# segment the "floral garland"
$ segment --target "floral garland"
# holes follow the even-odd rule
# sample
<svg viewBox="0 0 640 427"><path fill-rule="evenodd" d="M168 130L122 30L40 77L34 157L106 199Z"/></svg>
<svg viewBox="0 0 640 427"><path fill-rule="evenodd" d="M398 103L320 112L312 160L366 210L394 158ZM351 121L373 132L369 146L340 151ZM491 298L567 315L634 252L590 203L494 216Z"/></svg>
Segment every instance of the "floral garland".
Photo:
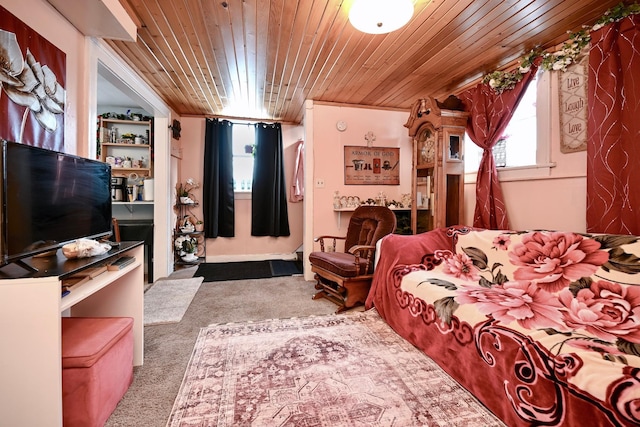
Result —
<svg viewBox="0 0 640 427"><path fill-rule="evenodd" d="M489 85L495 92L499 93L513 89L516 85L530 69L533 62L538 58L543 58L540 67L544 70L566 71L568 66L578 61L586 52L591 38L589 33L597 30L611 23L616 22L630 15L640 13L640 5L637 3L627 6L621 3L606 12L591 28L574 33L569 33L569 39L558 51L551 53L534 49L520 59L520 67L511 71L495 71L488 74L483 78L482 82Z"/></svg>

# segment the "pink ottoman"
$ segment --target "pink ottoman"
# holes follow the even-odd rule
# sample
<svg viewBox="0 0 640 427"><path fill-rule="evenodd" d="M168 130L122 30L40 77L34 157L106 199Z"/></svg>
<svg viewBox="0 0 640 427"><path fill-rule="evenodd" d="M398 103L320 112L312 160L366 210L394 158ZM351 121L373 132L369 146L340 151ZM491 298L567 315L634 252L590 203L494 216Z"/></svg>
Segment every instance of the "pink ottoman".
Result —
<svg viewBox="0 0 640 427"><path fill-rule="evenodd" d="M120 317L106 318L84 318L62 317L62 358L63 420L64 426L103 426L133 381L133 319Z"/></svg>

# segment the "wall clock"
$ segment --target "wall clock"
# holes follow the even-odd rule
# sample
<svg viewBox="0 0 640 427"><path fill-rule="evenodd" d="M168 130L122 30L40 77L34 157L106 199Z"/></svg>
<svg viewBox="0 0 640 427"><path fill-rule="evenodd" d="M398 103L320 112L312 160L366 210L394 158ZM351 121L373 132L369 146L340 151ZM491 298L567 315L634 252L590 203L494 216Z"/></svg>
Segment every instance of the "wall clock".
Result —
<svg viewBox="0 0 640 427"><path fill-rule="evenodd" d="M347 123L344 121L341 120L337 122L336 125L337 130L341 132L345 131L347 128Z"/></svg>
<svg viewBox="0 0 640 427"><path fill-rule="evenodd" d="M418 152L419 156L418 161L419 164L432 163L435 161L436 145L436 139L434 133L431 129L427 128L420 133L419 140Z"/></svg>

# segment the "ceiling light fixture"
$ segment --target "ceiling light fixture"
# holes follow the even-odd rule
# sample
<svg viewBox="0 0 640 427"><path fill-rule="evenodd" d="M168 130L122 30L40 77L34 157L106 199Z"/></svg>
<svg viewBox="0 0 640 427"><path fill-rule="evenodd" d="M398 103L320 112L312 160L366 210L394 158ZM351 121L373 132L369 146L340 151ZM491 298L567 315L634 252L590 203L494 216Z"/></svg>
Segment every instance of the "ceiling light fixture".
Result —
<svg viewBox="0 0 640 427"><path fill-rule="evenodd" d="M349 12L349 19L352 25L357 29L363 32L373 34L382 34L394 31L405 25L412 17L414 10L413 0L354 0L353 4Z"/></svg>

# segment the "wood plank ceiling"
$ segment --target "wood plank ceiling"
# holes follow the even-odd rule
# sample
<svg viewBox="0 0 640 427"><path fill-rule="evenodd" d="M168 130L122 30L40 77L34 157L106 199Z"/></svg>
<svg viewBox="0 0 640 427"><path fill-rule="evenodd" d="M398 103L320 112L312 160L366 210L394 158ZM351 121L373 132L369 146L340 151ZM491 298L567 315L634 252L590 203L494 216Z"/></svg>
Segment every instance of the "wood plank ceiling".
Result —
<svg viewBox="0 0 640 427"><path fill-rule="evenodd" d="M578 31L585 25L591 25L620 0L416 0L413 18L405 27L386 35L369 35L355 30L347 20L351 0L120 0L139 27L137 42L107 41L157 92L179 115L213 116L298 123L302 122L305 99L389 108L408 109L417 98L429 95L441 100L476 82L486 73L513 63L533 47L552 49L566 40L568 31Z"/></svg>

